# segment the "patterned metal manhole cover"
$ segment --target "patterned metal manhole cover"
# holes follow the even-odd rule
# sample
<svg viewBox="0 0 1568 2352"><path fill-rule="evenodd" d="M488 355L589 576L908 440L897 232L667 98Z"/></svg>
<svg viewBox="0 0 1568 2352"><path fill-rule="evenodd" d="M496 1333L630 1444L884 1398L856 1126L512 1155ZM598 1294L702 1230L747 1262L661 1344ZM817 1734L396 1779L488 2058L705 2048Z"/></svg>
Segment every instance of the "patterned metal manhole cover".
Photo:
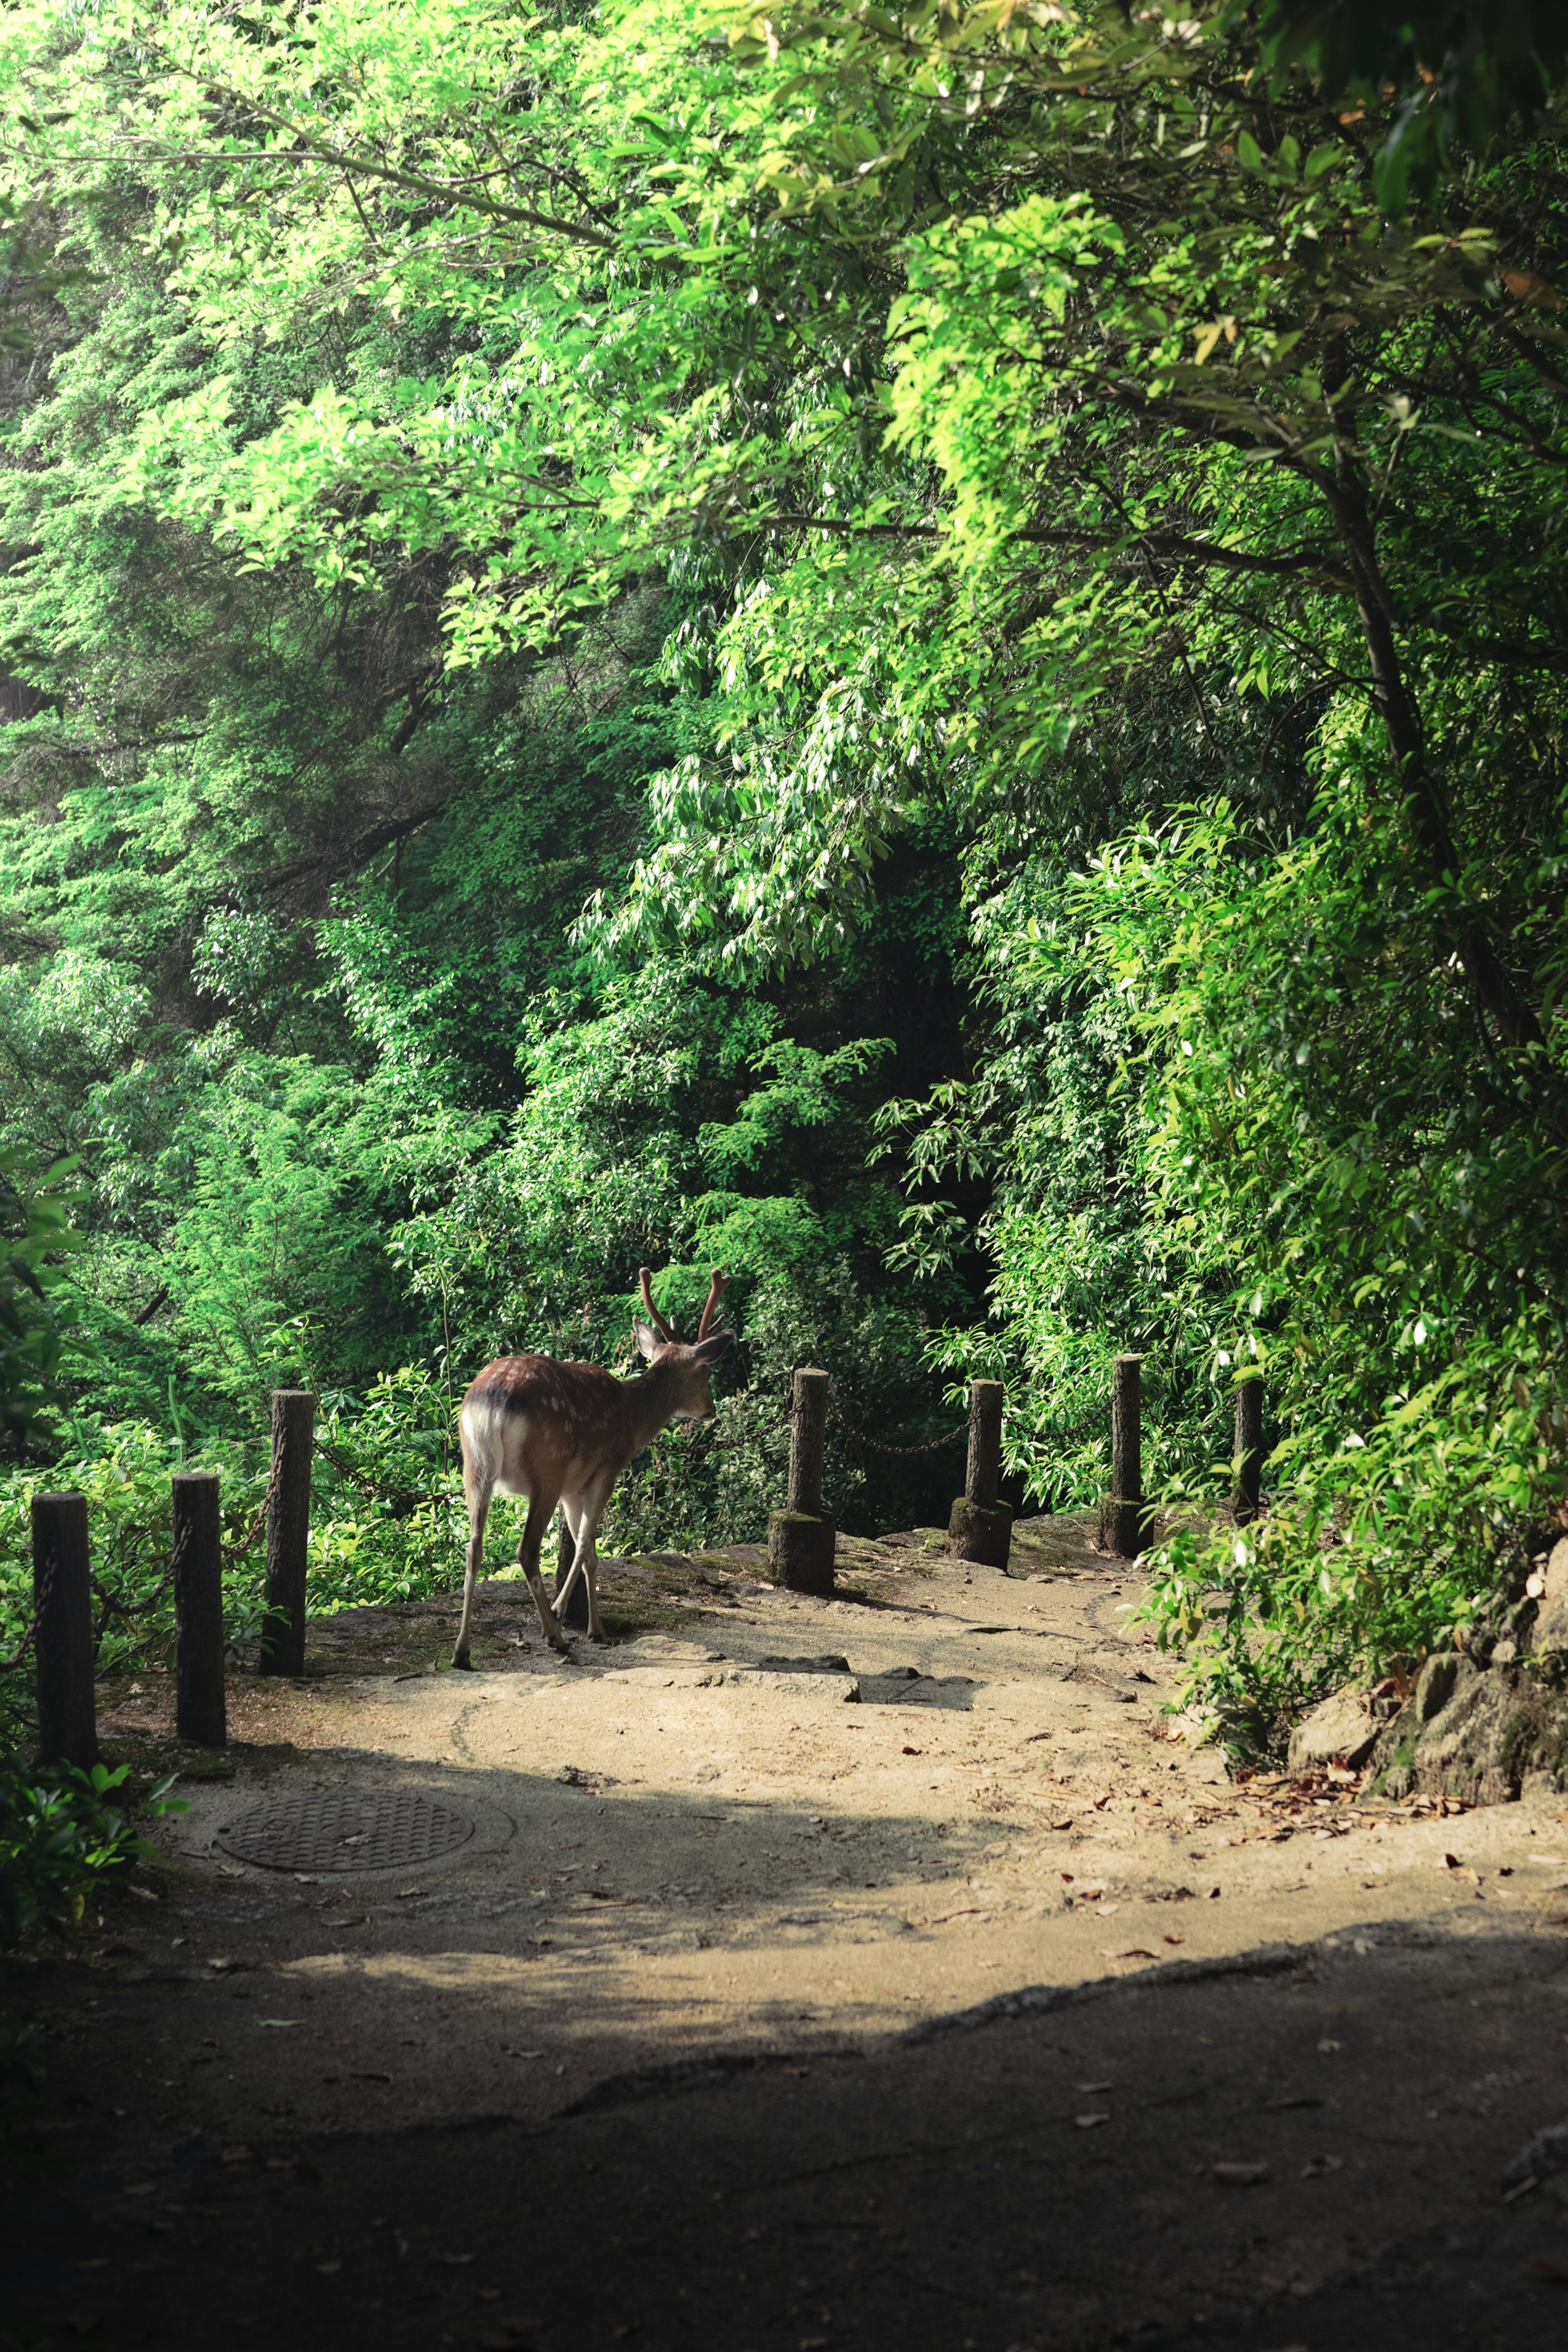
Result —
<svg viewBox="0 0 1568 2352"><path fill-rule="evenodd" d="M457 1848L472 1834L473 1823L452 1810L409 1792L378 1793L339 1789L306 1792L289 1801L257 1809L217 1831L217 1843L234 1857L265 1867L313 1873L360 1871L400 1867L434 1859Z"/></svg>

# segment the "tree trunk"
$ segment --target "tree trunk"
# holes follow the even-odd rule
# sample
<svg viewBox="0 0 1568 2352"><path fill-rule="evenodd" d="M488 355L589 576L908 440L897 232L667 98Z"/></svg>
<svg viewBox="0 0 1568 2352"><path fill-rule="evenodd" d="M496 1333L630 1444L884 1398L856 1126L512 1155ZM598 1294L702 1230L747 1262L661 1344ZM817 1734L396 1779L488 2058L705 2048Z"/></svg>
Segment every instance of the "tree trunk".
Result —
<svg viewBox="0 0 1568 2352"><path fill-rule="evenodd" d="M1318 469L1306 469L1327 497L1345 551L1373 681L1373 694L1417 842L1434 880L1450 877L1458 897L1461 862L1428 764L1418 714L1405 686L1394 626L1392 604L1378 562L1375 530L1360 475L1353 413L1333 405L1345 377L1342 362L1323 371L1334 424L1334 469L1331 481ZM1446 927L1470 980L1479 1002L1508 1045L1543 1043L1539 1022L1499 956L1479 912L1460 903L1447 917Z"/></svg>

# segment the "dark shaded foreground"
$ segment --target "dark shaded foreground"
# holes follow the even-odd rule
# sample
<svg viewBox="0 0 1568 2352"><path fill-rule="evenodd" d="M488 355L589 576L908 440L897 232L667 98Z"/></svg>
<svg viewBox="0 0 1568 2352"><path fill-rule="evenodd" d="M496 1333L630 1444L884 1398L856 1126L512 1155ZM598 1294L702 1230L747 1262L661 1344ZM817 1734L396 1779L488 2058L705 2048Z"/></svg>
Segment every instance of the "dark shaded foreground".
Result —
<svg viewBox="0 0 1568 2352"><path fill-rule="evenodd" d="M307 2135L227 2147L220 2121L172 2145L135 2112L93 2024L53 2045L44 2112L13 2151L5 2200L8 2273L0 2342L26 2352L77 2342L115 2347L461 2346L815 2352L851 2344L976 2352L1056 2352L1120 2344L1250 2352L1559 2347L1568 2342L1568 2209L1550 2181L1510 2206L1500 2194L1505 2164L1536 2128L1568 2116L1568 1944L1562 1937L1416 1934L1375 1928L1324 1944L994 2003L874 2050L692 2066L608 2082L542 2127L482 2114L400 2131ZM58 2021L66 1971L6 1990ZM1215 2178L1215 2165L1267 2168L1249 2184ZM177 2004L182 1988L144 1987L149 1999Z"/></svg>

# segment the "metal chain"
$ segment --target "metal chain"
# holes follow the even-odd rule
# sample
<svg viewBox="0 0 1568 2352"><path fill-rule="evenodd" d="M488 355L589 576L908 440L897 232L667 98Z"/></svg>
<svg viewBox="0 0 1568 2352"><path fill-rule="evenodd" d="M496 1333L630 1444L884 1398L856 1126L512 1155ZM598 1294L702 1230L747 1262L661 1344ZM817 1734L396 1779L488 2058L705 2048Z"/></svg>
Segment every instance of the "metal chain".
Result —
<svg viewBox="0 0 1568 2352"><path fill-rule="evenodd" d="M967 1437L967 1424L961 1424L957 1430L920 1444L906 1446L894 1445L871 1437L855 1424L835 1405L829 1402L828 1412L856 1441L885 1454L908 1457L942 1450Z"/></svg>
<svg viewBox="0 0 1568 2352"><path fill-rule="evenodd" d="M312 1441L314 1451L321 1454L341 1475L369 1494L385 1497L394 1502L416 1502L439 1490L387 1486L345 1461L319 1437Z"/></svg>
<svg viewBox="0 0 1568 2352"><path fill-rule="evenodd" d="M95 1636L95 1643L101 1643L110 1613L127 1619L133 1619L145 1613L153 1608L173 1579L188 1543L190 1533L188 1525L181 1533L163 1570L153 1591L138 1602L131 1603L116 1600L104 1587L95 1573L89 1572L89 1584L104 1608Z"/></svg>
<svg viewBox="0 0 1568 2352"><path fill-rule="evenodd" d="M1085 1436L1104 1428L1104 1415L1100 1413L1091 1416L1067 1430L1047 1430L1037 1433L1047 1439L1061 1444L1075 1444Z"/></svg>
<svg viewBox="0 0 1568 2352"><path fill-rule="evenodd" d="M692 1441L692 1450L700 1460L717 1451L742 1450L769 1431L786 1425L786 1420L778 1420L758 1425L737 1439L726 1440L713 1439L702 1444L696 1437ZM657 1433L649 1445L660 1446L676 1433L670 1428Z"/></svg>
<svg viewBox="0 0 1568 2352"><path fill-rule="evenodd" d="M247 1556L265 1528L276 1498L282 1474L288 1441L283 1437L277 1447L267 1489L249 1527L244 1536L232 1544L221 1544L220 1549L226 1561L233 1562Z"/></svg>

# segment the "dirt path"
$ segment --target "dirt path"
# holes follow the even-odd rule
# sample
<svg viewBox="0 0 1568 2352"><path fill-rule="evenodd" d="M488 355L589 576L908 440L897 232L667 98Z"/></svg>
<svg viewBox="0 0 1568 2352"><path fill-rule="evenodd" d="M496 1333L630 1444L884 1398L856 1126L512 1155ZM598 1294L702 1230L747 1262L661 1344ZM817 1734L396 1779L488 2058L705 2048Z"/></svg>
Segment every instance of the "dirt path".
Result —
<svg viewBox="0 0 1568 2352"><path fill-rule="evenodd" d="M53 1972L33 1992L65 2052L78 2050L97 2161L109 2134L104 2212L136 2219L114 2168L205 2167L231 2189L316 2147L376 2146L406 2186L412 2132L447 2148L429 2193L471 2199L486 2167L453 2124L576 2134L574 2162L659 2169L652 2123L583 2151L582 2136L657 2090L667 2131L767 2141L771 2172L860 2137L957 2147L1014 2107L1075 2150L1074 2182L1101 2160L1093 2133L1140 2108L1140 2254L1103 2247L1121 2284L1084 2275L1055 2315L931 2334L900 2316L906 2341L1007 2347L1089 2341L1247 2269L1246 2236L1212 2212L1214 2161L1312 2162L1300 2121L1328 2102L1364 2141L1396 2107L1426 2185L1405 2194L1380 2158L1375 2221L1355 2168L1324 2164L1286 2261L1254 2262L1252 2292L1305 2292L1453 2200L1495 2204L1502 2157L1568 2108L1564 1960L1568 1831L1545 1800L1441 1819L1330 1790L1289 1808L1284 1790L1233 1787L1218 1758L1171 1741L1168 1668L1135 1623L1136 1581L1091 1552L1080 1522L1026 1529L1008 1576L945 1560L914 1537L847 1553L842 1596L821 1603L760 1585L746 1557L656 1555L611 1588L626 1638L610 1652L542 1653L520 1586L486 1589L480 1672L429 1672L449 1612L370 1612L316 1630L321 1679L297 1689L238 1681L234 1779L186 1782L193 1810L169 1833L159 1900L121 1903L94 1966ZM402 1792L443 1806L471 1828L444 1857L378 1870L262 1870L226 1848L247 1815L306 1800L339 1809L339 1860L363 1800ZM1197 2141L1203 2220L1182 2223L1194 2167L1161 2165L1158 2134L1190 2131L1179 2076L1194 2061L1210 2101ZM115 1695L122 1736L157 1748L163 1696L153 1685ZM1500 2063L1494 2025L1522 2000L1532 2021L1531 2063ZM1486 2146L1419 2122L1450 2114L1456 2065ZM408 2340L521 2342L531 2336L422 2334L416 2296ZM1160 2213L1188 2230L1174 2286ZM1403 1969L1407 2014L1370 2021ZM1342 2002L1284 1996L1342 1972ZM1057 2013L1090 1989L1100 2020ZM728 2334L672 2330L668 2342L731 2344ZM395 2198L367 2158L363 2198ZM1415 2072L1423 2030L1448 2037ZM1360 2007L1359 2040L1330 2027Z"/></svg>

